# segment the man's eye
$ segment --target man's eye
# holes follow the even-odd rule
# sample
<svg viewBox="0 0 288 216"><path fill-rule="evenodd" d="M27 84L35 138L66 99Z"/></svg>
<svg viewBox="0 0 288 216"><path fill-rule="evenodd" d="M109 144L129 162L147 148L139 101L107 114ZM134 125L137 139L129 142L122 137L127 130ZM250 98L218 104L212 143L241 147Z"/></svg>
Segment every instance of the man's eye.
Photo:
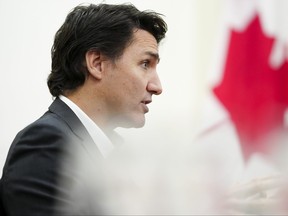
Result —
<svg viewBox="0 0 288 216"><path fill-rule="evenodd" d="M149 67L149 61L145 61L142 63L142 67L146 69Z"/></svg>

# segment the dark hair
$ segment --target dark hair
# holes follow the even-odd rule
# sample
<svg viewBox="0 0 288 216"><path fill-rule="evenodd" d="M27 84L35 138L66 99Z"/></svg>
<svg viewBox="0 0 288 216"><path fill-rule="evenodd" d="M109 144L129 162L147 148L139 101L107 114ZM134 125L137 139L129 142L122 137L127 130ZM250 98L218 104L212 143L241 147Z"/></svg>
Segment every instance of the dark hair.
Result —
<svg viewBox="0 0 288 216"><path fill-rule="evenodd" d="M137 8L130 4L111 5L107 4L101 4L97 5L91 4L86 6L81 5L74 8L68 15L64 23L56 33L53 46L51 50L52 64L52 69L47 82L50 92L54 96L58 96L66 90L71 90L75 89L83 84L87 75L87 68L83 64L86 52L90 50L97 50L110 59L114 60L121 56L128 43L132 40L133 32L136 29L142 29L147 31L153 35L158 43L164 38L167 30L167 26L165 22L158 13L151 11L139 11Z"/></svg>

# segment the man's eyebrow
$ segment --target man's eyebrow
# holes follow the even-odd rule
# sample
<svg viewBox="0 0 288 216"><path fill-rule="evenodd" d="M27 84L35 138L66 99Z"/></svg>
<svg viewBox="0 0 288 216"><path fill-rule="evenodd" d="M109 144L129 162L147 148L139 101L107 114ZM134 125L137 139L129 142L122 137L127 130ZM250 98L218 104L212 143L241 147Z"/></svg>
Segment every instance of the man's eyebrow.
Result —
<svg viewBox="0 0 288 216"><path fill-rule="evenodd" d="M146 52L145 53L145 54L150 56L154 58L156 61L157 59L158 64L160 62L160 58L159 54L154 52L148 51Z"/></svg>

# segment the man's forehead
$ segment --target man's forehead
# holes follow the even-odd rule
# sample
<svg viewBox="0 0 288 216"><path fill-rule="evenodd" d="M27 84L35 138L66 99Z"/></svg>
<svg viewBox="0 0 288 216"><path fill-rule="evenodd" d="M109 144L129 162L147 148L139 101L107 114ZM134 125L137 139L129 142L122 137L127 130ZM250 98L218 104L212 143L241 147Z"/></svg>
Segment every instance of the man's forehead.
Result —
<svg viewBox="0 0 288 216"><path fill-rule="evenodd" d="M145 51L144 54L145 55L149 56L150 58L154 58L155 60L159 62L160 61L160 57L158 52L150 51Z"/></svg>
<svg viewBox="0 0 288 216"><path fill-rule="evenodd" d="M145 44L151 48L157 50L158 50L158 44L155 38L152 34L145 30L139 29L135 31L134 30L132 43L138 43Z"/></svg>
<svg viewBox="0 0 288 216"><path fill-rule="evenodd" d="M139 30L134 32L133 39L131 45L138 46L144 54L150 55L158 58L159 57L158 50L158 44L156 40L153 35L148 32L144 30Z"/></svg>

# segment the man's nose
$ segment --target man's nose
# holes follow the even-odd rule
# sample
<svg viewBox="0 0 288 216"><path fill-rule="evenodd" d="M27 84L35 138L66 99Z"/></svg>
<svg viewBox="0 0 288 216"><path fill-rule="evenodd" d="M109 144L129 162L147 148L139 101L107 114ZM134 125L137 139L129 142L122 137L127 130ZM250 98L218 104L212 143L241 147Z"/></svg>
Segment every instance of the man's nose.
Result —
<svg viewBox="0 0 288 216"><path fill-rule="evenodd" d="M162 93L162 86L159 78L157 73L152 77L151 77L150 81L148 83L147 87L147 91L151 92L152 94L159 95Z"/></svg>

